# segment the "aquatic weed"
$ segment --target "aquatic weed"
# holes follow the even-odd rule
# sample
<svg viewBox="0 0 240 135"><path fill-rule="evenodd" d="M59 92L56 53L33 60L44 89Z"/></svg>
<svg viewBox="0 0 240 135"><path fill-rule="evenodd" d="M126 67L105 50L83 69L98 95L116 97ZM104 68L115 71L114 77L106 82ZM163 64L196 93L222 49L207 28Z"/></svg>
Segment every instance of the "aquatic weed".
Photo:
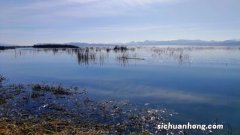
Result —
<svg viewBox="0 0 240 135"><path fill-rule="evenodd" d="M71 93L70 89L62 87L61 85L56 86L52 86L44 84L33 84L32 86L32 90L36 92L37 91L47 92L51 92L56 95L70 95Z"/></svg>
<svg viewBox="0 0 240 135"><path fill-rule="evenodd" d="M27 86L17 85L2 86L3 92L0 93L1 99L6 99L6 101L2 100L3 105L0 105L0 134L74 134L146 134L176 134L180 131L166 130L159 130L155 127L160 123L164 123L169 121L168 117L174 117L176 113L173 113L164 108L152 108L148 105L138 106L126 101L113 100L101 101L95 101L86 95L86 90L80 90L75 87L66 88L59 85L35 84ZM63 98L58 98L59 94ZM11 97L9 101L7 97Z"/></svg>

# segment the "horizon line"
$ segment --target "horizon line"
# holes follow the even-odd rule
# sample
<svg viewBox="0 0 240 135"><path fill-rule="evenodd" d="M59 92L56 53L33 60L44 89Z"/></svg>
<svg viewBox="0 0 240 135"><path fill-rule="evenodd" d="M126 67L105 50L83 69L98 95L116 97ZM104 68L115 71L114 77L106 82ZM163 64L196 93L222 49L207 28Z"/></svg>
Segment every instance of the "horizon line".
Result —
<svg viewBox="0 0 240 135"><path fill-rule="evenodd" d="M211 40L195 39L174 39L170 40L148 40L136 41L120 42L85 42L77 41L61 42L41 42L29 44L24 45L22 44L17 44L13 43L15 44L10 43L0 42L0 47L1 45L18 46L30 46L40 44L69 44L74 43L72 44L76 43L89 44L124 44L126 45L132 43L143 43L148 41L151 42L163 42L180 41L191 41L208 42L220 42L231 41L240 42L240 39L234 39L218 40Z"/></svg>

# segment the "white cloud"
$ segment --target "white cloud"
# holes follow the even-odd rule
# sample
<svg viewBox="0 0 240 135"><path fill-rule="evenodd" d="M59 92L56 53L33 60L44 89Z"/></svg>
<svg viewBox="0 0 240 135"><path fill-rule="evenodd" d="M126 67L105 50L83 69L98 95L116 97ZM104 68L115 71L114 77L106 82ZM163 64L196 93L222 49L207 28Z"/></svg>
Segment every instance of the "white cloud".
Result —
<svg viewBox="0 0 240 135"><path fill-rule="evenodd" d="M151 10L151 6L154 6L158 4L170 3L174 3L180 0L42 0L38 0L27 3L18 5L13 5L10 7L4 7L4 5L1 6L1 11L0 20L3 20L7 22L31 22L38 21L42 22L43 21L55 19L57 21L62 18L66 19L85 18L103 17L108 16L113 16L124 15L126 16L139 14L139 10L146 9ZM142 11L141 15L144 12Z"/></svg>

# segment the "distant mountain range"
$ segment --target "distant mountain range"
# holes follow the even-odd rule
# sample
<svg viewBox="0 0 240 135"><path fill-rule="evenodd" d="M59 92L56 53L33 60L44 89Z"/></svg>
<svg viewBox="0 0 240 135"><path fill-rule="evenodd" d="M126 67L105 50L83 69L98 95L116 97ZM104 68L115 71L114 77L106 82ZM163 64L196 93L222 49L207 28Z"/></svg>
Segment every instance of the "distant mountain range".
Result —
<svg viewBox="0 0 240 135"><path fill-rule="evenodd" d="M127 45L240 45L240 41L238 40L231 40L219 41L215 41L211 40L213 41L196 40L177 40L161 41L155 41L145 40L147 41L139 42L133 42L135 41L127 43Z"/></svg>
<svg viewBox="0 0 240 135"><path fill-rule="evenodd" d="M211 40L213 41L196 40L189 40L179 39L181 40L177 40L161 41L148 40L141 42L136 42L134 41L126 43L93 43L75 42L64 43L61 45L69 44L67 45L82 46L98 46L115 45L226 45L233 46L240 45L240 40L233 40L217 41ZM0 46L22 46L20 45L16 45L6 44L0 43Z"/></svg>
<svg viewBox="0 0 240 135"><path fill-rule="evenodd" d="M162 41L146 40L142 42L136 42L134 41L126 43L105 43L107 44L101 43L90 43L72 42L66 44L69 44L79 46L91 46L108 45L232 45L230 46L240 45L240 40L233 40L217 41L211 40L213 41L196 40L186 40L182 39L180 40L176 40Z"/></svg>
<svg viewBox="0 0 240 135"><path fill-rule="evenodd" d="M91 43L77 42L70 42L65 44L68 44L78 46L100 46L113 45L111 46L120 45L125 45L122 43Z"/></svg>

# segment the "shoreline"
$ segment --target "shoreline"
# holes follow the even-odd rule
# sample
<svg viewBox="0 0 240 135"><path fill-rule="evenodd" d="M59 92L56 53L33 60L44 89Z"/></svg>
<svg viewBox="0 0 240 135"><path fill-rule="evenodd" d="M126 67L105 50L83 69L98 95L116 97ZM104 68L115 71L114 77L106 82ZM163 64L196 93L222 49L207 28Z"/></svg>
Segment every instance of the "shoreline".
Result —
<svg viewBox="0 0 240 135"><path fill-rule="evenodd" d="M87 91L78 89L77 87L64 87L60 85L34 84L25 85L21 84L5 84L6 78L2 76L0 78L0 126L0 133L4 135L11 134L117 134L150 134L154 132L163 132L169 133L174 131L157 131L155 127L159 122L168 121L164 118L167 113L162 113L161 109L157 110L158 109L147 108L141 109L127 102L117 101L95 101L88 98Z"/></svg>
<svg viewBox="0 0 240 135"><path fill-rule="evenodd" d="M8 78L1 75L0 76L0 134L6 135L13 134L32 134L36 135L41 134L113 134L131 134L133 135L138 134L142 135L155 134L176 134L180 133L193 134L197 133L206 134L211 133L215 131L209 130L204 131L198 130L193 131L179 130L175 130L171 129L167 130L159 130L156 128L159 124L171 122L171 118L175 118L178 113L174 114L165 108L153 108L149 106L137 106L126 101L111 100L103 101L95 101L89 98L86 90L82 90L77 87L65 87L60 84L58 85L49 85L45 83L25 84L7 84Z"/></svg>

